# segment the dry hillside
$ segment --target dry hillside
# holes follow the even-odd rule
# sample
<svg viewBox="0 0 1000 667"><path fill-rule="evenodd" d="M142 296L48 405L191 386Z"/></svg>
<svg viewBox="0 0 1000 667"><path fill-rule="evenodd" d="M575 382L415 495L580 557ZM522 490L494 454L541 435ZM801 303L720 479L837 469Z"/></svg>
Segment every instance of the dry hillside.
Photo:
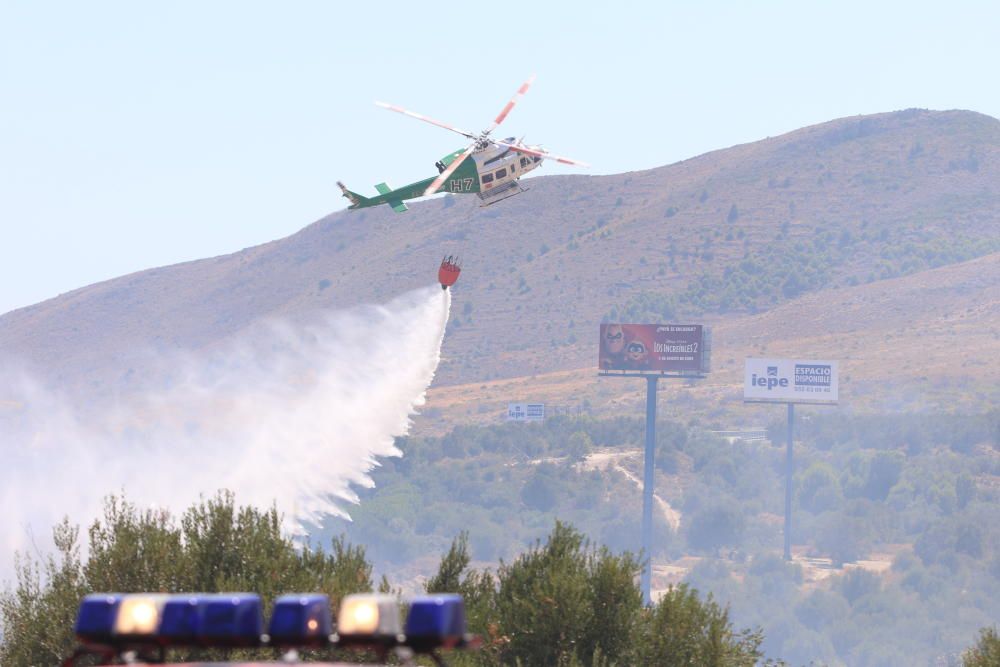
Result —
<svg viewBox="0 0 1000 667"><path fill-rule="evenodd" d="M984 409L1000 404L1000 252L989 256L904 277L805 295L766 312L719 319L713 330L714 344L713 373L696 383L674 381L661 383L662 408L674 416L683 416L696 405L737 425L763 424L780 417L778 409L741 404L743 360L749 356L832 358L841 360L841 396L844 403L858 410L893 411ZM640 381L597 377L596 368L590 366L535 375L432 388L420 427L427 433L440 433L454 421L488 423L505 413L507 401L535 401L572 411L586 401L594 413L641 415L646 385Z"/></svg>
<svg viewBox="0 0 1000 667"><path fill-rule="evenodd" d="M547 176L529 180L529 192L482 210L473 197L444 197L417 204L405 215L383 208L334 213L287 238L225 256L144 271L80 289L0 317L0 350L60 384L109 391L125 388L148 351L211 346L265 316L293 316L313 310L381 300L432 281L442 253L460 254L466 267L458 287L434 400L444 402L450 385L478 386L535 374L549 378L589 374L595 353L596 324L604 317L697 319L716 326L716 375L701 388L729 392L745 354L816 354L850 361L849 382L909 379L919 391L942 392L968 378L996 401L998 258L1000 247L1000 121L973 112L909 110L833 121L777 137L721 150L658 169L607 176ZM564 400L578 401L576 381ZM610 396L598 386L593 397Z"/></svg>

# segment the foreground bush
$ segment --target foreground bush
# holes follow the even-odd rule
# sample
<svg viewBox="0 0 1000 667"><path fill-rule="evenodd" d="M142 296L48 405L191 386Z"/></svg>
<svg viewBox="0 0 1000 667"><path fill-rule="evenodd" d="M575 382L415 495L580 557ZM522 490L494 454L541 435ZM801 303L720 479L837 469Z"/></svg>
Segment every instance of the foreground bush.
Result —
<svg viewBox="0 0 1000 667"><path fill-rule="evenodd" d="M284 592L307 591L327 593L335 605L347 593L372 591L371 566L362 549L334 539L328 552L320 547L300 547L280 531L280 516L275 509L263 512L250 507L236 508L232 494L224 493L188 508L177 524L166 511L140 510L123 499L109 498L103 516L88 529L89 551L85 561L80 559L79 530L65 522L54 529L56 554L39 562L18 554L15 587L0 594L0 665L58 665L76 646L72 631L80 598L91 592L187 592L253 591L260 594L267 609L276 597ZM204 657L214 657L213 652L203 652ZM176 657L195 657L191 652Z"/></svg>
<svg viewBox="0 0 1000 667"><path fill-rule="evenodd" d="M261 594L266 610L281 593L306 591L327 593L335 609L345 594L372 591L372 566L362 549L335 538L328 549L298 544L282 533L279 513L236 506L232 495L224 493L190 507L176 522L166 511L140 510L123 499L109 498L103 516L88 528L88 556L80 559L79 530L65 522L54 529L56 554L38 561L19 555L15 587L0 594L0 665L57 665L75 646L72 629L79 600L88 593L100 591L132 592L251 591ZM671 589L651 609L643 606L637 582L641 564L635 556L591 545L578 530L558 521L549 537L509 563L501 562L496 572L471 570L467 533L462 533L443 557L436 575L426 583L428 592L460 592L466 599L470 629L484 639L483 651L452 655L450 662L456 665L678 665L751 666L762 657L760 631L734 632L726 609L684 586ZM175 651L172 659L218 659L214 651ZM332 650L302 652L305 660L338 658ZM229 659L251 658L253 651L233 651ZM354 656L353 660L374 660L374 656ZM378 590L390 590L384 578Z"/></svg>
<svg viewBox="0 0 1000 667"><path fill-rule="evenodd" d="M466 534L460 535L442 559L437 575L427 583L428 592L459 591L467 598L471 630L485 639L485 646L479 653L454 657L455 665L673 665L754 666L762 657L760 631L734 631L727 612L711 599L701 600L696 591L683 585L668 590L652 608L644 608L637 584L641 563L627 552L616 556L605 548L591 546L576 529L558 522L545 543L536 545L510 563L501 563L496 574L471 569Z"/></svg>
<svg viewBox="0 0 1000 667"><path fill-rule="evenodd" d="M1000 666L1000 640L996 628L983 628L977 643L966 651L963 656L963 667L995 667Z"/></svg>

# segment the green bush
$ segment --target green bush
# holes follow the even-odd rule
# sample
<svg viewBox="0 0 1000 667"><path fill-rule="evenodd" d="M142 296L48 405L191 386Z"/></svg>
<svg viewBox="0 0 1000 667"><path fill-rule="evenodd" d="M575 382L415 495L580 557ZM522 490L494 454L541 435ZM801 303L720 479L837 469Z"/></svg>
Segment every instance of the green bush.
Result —
<svg viewBox="0 0 1000 667"><path fill-rule="evenodd" d="M326 592L335 608L346 593L372 591L372 569L363 548L350 546L341 539L332 540L329 551L309 545L298 546L281 531L281 520L276 510L263 511L235 505L233 494L223 493L189 508L177 521L165 511L140 510L123 498L111 497L106 502L103 516L92 524L88 532L89 546L87 560L81 560L78 530L65 522L54 529L56 555L38 562L20 554L15 587L0 594L0 665L57 665L73 650L75 612L83 595L94 592L186 592L254 591L260 594L267 609L279 594L301 591ZM193 657L219 658L218 651L177 651L172 656L182 660ZM244 653L233 652L234 659Z"/></svg>
<svg viewBox="0 0 1000 667"><path fill-rule="evenodd" d="M995 627L991 628L983 628L975 645L967 650L962 657L962 667L997 667L1000 663L1000 638Z"/></svg>

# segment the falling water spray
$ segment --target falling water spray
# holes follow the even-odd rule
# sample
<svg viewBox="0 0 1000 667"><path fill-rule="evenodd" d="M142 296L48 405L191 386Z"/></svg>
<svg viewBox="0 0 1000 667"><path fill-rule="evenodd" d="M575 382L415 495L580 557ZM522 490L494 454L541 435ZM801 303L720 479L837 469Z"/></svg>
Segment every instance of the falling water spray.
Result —
<svg viewBox="0 0 1000 667"><path fill-rule="evenodd" d="M450 306L450 294L436 285L407 293L383 305L371 305L290 320L261 322L207 353L187 353L159 359L142 370L142 392L97 406L80 396L67 396L13 372L2 373L0 388L23 406L0 422L0 504L6 512L0 527L0 580L9 579L14 551L31 551L48 539L52 526L64 517L83 526L99 516L104 498L121 492L138 505L162 507L178 515L200 498L224 488L235 492L238 501L264 508L274 503L286 518L286 529L293 531L326 515L348 516L350 504L358 501L352 487L371 487L370 473L380 457L400 455L393 438L406 433L436 370Z"/></svg>

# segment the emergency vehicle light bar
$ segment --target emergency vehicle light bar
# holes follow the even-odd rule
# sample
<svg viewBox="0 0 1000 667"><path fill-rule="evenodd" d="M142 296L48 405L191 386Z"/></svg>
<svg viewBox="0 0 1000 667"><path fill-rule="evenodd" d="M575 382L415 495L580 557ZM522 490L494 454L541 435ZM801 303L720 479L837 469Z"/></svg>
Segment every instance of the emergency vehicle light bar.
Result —
<svg viewBox="0 0 1000 667"><path fill-rule="evenodd" d="M331 606L328 596L320 594L293 594L280 596L274 603L267 634L263 634L262 603L259 595L247 593L196 594L140 594L100 593L85 596L80 605L74 631L83 646L63 664L72 665L79 656L95 653L111 655L134 651L157 652L162 662L164 651L170 647L317 647L328 646L370 648L383 651L408 649L418 653L432 653L438 649L475 647L477 640L467 633L462 596L451 594L419 596L411 600L404 633L401 623L399 602L394 596L383 594L348 595L341 601L335 633L331 625Z"/></svg>
<svg viewBox="0 0 1000 667"><path fill-rule="evenodd" d="M114 594L88 594L81 603L75 628L77 637L85 644L113 645L132 644L236 646L255 646L261 643L262 626L261 601L259 595L243 593L162 595L146 594Z"/></svg>

